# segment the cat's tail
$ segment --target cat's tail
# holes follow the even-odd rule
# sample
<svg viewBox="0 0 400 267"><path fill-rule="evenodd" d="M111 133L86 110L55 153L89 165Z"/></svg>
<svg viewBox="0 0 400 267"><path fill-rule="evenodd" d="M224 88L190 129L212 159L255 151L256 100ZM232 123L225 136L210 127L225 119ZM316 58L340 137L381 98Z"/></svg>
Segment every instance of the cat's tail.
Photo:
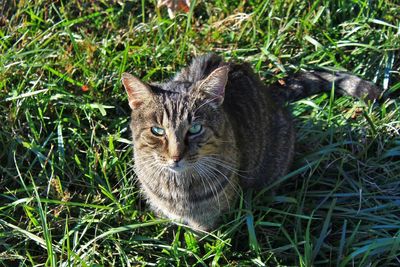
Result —
<svg viewBox="0 0 400 267"><path fill-rule="evenodd" d="M353 75L341 72L333 73L326 71L303 71L287 77L281 85L277 93L281 99L283 98L290 103L318 93L329 92L334 89L336 93L353 96L354 97L370 100L378 99L381 93L381 89L373 83L362 79Z"/></svg>

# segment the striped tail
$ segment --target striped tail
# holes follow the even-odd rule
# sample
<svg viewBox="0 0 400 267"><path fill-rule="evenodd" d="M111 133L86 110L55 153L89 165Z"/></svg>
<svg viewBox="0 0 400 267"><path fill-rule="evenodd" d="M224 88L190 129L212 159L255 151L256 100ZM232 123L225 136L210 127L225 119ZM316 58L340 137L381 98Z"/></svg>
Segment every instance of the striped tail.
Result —
<svg viewBox="0 0 400 267"><path fill-rule="evenodd" d="M316 94L324 92L331 92L332 88L334 87L336 93L344 95L348 95L359 98L364 98L368 100L373 100L378 98L381 93L381 89L373 83L362 79L356 76L342 72L332 73L325 71L306 71L297 73L288 77L284 81L284 86L278 89L279 96L289 102L293 102L307 97Z"/></svg>

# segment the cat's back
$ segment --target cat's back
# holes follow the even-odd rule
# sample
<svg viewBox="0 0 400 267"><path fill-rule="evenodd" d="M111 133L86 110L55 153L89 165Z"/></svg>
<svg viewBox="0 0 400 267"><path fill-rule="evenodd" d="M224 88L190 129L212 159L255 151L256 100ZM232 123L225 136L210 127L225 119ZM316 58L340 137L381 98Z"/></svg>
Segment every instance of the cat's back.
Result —
<svg viewBox="0 0 400 267"><path fill-rule="evenodd" d="M236 149L239 155L240 164L236 168L244 173L241 180L242 185L253 187L266 184L285 173L292 157L293 143L293 133L290 116L287 111L279 102L275 101L271 91L275 88L266 86L253 71L251 67L246 63L224 62L222 58L214 54L207 54L194 59L190 65L175 76L174 81L183 81L193 83L203 80L215 70L222 66L229 66L228 79L225 88L225 94L222 109L225 114L234 133Z"/></svg>
<svg viewBox="0 0 400 267"><path fill-rule="evenodd" d="M227 106L234 105L234 106L241 105L245 105L247 110L249 105L263 109L265 108L264 101L271 102L270 105L276 105L272 101L271 93L269 87L265 86L254 72L251 67L248 63L230 63L229 65L230 69L228 82L226 86L225 94L225 98Z"/></svg>
<svg viewBox="0 0 400 267"><path fill-rule="evenodd" d="M189 66L177 73L172 81L175 83L189 83L193 84L206 78L211 73L218 68L222 66L229 66L229 77L225 92L225 106L229 106L231 104L236 105L240 103L248 103L254 100L260 102L259 96L268 101L272 100L270 88L264 85L253 71L250 65L247 63L225 62L221 57L212 53L210 53L194 58Z"/></svg>
<svg viewBox="0 0 400 267"><path fill-rule="evenodd" d="M236 136L236 142L241 155L240 160L240 169L245 171L241 181L245 187L257 187L267 184L286 173L292 157L293 145L294 141L291 117L280 101L278 101L273 97L272 90L277 89L272 86L266 86L253 71L251 67L246 63L231 63L228 82L226 86L224 108L229 117Z"/></svg>
<svg viewBox="0 0 400 267"><path fill-rule="evenodd" d="M202 80L208 76L211 72L219 67L223 66L228 64L219 56L212 53L210 53L194 58L189 66L183 69L175 75L173 81L182 81L186 82L195 83Z"/></svg>

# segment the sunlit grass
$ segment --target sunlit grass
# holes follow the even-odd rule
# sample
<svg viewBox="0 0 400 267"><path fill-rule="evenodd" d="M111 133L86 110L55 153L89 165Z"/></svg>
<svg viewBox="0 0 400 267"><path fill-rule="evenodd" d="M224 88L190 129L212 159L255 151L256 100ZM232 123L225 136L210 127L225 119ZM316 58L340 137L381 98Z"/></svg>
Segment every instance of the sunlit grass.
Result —
<svg viewBox="0 0 400 267"><path fill-rule="evenodd" d="M23 265L76 266L136 266L141 265L182 266L254 265L331 266L399 265L400 220L400 108L399 50L400 5L394 1L288 1L222 1L198 2L188 14L178 14L174 20L169 19L165 10L159 10L154 1L68 1L60 2L34 0L17 2L6 0L0 23L0 260L2 266ZM156 217L148 210L135 182L128 124L130 111L120 81L121 72L128 71L148 81L167 79L193 56L211 51L223 55L226 60L248 61L265 82L272 83L297 68L325 67L346 70L357 74L375 82L385 89L385 98L378 103L366 103L360 100L325 94L290 104L297 126L297 155L291 172L259 192L244 192L235 209L224 217L220 227L211 233L198 234L187 228Z"/></svg>

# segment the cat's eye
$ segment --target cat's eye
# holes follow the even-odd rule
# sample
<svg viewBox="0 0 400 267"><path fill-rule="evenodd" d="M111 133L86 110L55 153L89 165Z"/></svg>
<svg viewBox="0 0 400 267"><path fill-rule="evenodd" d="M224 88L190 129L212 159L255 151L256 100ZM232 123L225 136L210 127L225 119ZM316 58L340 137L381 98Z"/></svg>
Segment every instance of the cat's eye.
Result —
<svg viewBox="0 0 400 267"><path fill-rule="evenodd" d="M164 129L159 127L154 126L152 127L151 128L152 135L153 133L156 136L163 136L165 134L165 130Z"/></svg>
<svg viewBox="0 0 400 267"><path fill-rule="evenodd" d="M192 124L188 131L188 132L190 135L194 135L199 134L202 130L203 128L201 124L195 123L197 124Z"/></svg>

